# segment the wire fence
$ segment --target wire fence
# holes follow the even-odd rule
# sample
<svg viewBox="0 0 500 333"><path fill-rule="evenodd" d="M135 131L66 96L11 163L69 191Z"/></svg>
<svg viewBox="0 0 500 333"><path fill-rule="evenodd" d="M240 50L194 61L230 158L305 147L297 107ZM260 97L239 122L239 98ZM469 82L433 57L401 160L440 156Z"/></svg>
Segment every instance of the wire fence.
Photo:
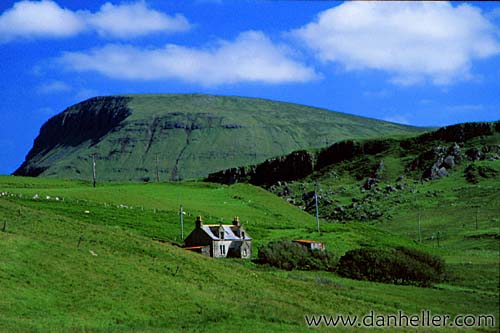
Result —
<svg viewBox="0 0 500 333"><path fill-rule="evenodd" d="M445 242L449 240L491 239L498 240L500 237L500 208L470 206L460 207L442 207L419 209L414 212L408 221L394 221L392 231L395 231L419 242L440 246Z"/></svg>

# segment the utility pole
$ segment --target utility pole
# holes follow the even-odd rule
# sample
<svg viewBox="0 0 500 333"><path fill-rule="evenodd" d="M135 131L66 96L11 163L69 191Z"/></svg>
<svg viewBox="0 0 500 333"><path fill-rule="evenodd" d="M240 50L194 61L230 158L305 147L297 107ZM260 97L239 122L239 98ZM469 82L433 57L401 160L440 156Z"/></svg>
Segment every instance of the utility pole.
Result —
<svg viewBox="0 0 500 333"><path fill-rule="evenodd" d="M92 156L93 175L93 186L95 189L96 185L96 168L95 153L93 153Z"/></svg>
<svg viewBox="0 0 500 333"><path fill-rule="evenodd" d="M180 205L179 215L181 230L181 240L185 239L184 238L184 233L183 216L184 212L183 211L183 207L184 206Z"/></svg>
<svg viewBox="0 0 500 333"><path fill-rule="evenodd" d="M159 171L159 157L157 152L156 157L156 178L157 182L160 182Z"/></svg>
<svg viewBox="0 0 500 333"><path fill-rule="evenodd" d="M418 213L418 242L421 243L421 208L419 208Z"/></svg>
<svg viewBox="0 0 500 333"><path fill-rule="evenodd" d="M318 197L317 194L317 183L314 185L316 186L314 194L315 200L316 217L317 229L318 233L320 232L319 217Z"/></svg>

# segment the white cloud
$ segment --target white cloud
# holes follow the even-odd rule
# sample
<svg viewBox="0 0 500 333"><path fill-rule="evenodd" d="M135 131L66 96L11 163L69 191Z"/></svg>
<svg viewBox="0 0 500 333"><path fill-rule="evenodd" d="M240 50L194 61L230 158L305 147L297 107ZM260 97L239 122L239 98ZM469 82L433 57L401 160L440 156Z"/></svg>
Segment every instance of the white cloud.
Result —
<svg viewBox="0 0 500 333"><path fill-rule="evenodd" d="M152 49L142 49L132 46L112 44L85 52L67 52L59 60L66 68L76 71L95 71L111 78L134 80L156 80L175 79L207 85L217 85L229 83L248 82L280 83L309 81L317 78L317 74L310 68L294 60L290 56L291 51L283 46L273 44L271 40L261 32L255 31L248 31L240 34L234 41L219 41L214 47L202 48L193 48L170 44L162 48Z"/></svg>
<svg viewBox="0 0 500 333"><path fill-rule="evenodd" d="M6 42L22 38L65 38L75 36L86 31L95 31L101 36L125 39L138 37L153 33L169 33L189 30L190 25L187 19L181 15L170 16L166 14L152 9L147 6L146 2L142 1L120 5L105 3L96 14L88 11L73 11L59 6L56 2L48 0L40 1L22 1L15 3L13 7L0 14L0 42Z"/></svg>
<svg viewBox="0 0 500 333"><path fill-rule="evenodd" d="M59 7L55 2L44 0L39 2L29 1L23 1L15 3L13 7L2 13L0 17L0 41L8 41L16 39L20 37L27 38L46 37L61 38L76 35L85 29L85 24L81 17L76 13Z"/></svg>
<svg viewBox="0 0 500 333"><path fill-rule="evenodd" d="M455 7L446 2L347 2L320 13L315 21L293 31L292 35L302 41L313 50L322 61L341 64L346 70L357 70L370 69L388 71L394 84L411 85L430 79L434 84L448 84L455 80L469 78L471 64L474 59L486 58L500 53L500 43L496 35L497 28L484 16L479 9L467 4L461 4Z"/></svg>
<svg viewBox="0 0 500 333"><path fill-rule="evenodd" d="M39 93L46 94L57 93L62 92L66 92L71 90L71 86L64 82L60 81L53 81L39 86L37 90Z"/></svg>
<svg viewBox="0 0 500 333"><path fill-rule="evenodd" d="M132 38L158 32L177 32L186 31L191 27L185 17L181 15L169 16L163 13L148 8L145 2L142 1L130 4L116 5L109 3L104 4L97 13L88 16L88 22L91 27L97 31L100 35L121 38Z"/></svg>

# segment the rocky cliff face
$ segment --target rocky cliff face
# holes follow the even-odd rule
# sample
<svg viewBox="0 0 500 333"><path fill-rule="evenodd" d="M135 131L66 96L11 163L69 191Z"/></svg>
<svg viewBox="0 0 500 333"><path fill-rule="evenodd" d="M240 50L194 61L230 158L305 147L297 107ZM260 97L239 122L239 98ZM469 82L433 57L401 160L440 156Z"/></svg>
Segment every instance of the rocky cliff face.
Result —
<svg viewBox="0 0 500 333"><path fill-rule="evenodd" d="M14 173L14 175L36 177L45 170L48 166L39 165L46 154L57 146L68 147L76 147L87 141L92 145L98 143L101 138L110 132L119 130L120 123L130 115L131 111L126 105L131 98L121 97L95 97L73 106L48 120L41 128L39 136L35 139L33 147L28 154L25 161Z"/></svg>
<svg viewBox="0 0 500 333"><path fill-rule="evenodd" d="M297 151L285 156L269 159L262 163L255 166L233 168L210 174L206 180L210 182L214 182L226 184L232 184L240 182L248 182L255 185L269 185L273 184L279 180L286 181L294 181L305 177L313 171L314 165L314 154L306 151Z"/></svg>

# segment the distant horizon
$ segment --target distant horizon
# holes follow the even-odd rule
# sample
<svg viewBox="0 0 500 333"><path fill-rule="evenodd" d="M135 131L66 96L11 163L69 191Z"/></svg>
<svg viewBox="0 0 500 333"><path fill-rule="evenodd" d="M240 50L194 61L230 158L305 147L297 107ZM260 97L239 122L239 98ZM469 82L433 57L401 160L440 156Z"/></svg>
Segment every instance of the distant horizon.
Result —
<svg viewBox="0 0 500 333"><path fill-rule="evenodd" d="M201 94L262 99L302 105L409 126L435 128L467 122L497 121L500 117L500 4L493 2L393 2L256 1L198 0L167 2L159 0L120 1L45 0L41 1L15 0L0 3L0 67L2 71L0 98L0 174L10 174L22 163L41 127L49 118L86 99L99 96L142 94Z"/></svg>
<svg viewBox="0 0 500 333"><path fill-rule="evenodd" d="M432 124L414 125L378 118L347 112L340 110L332 109L311 104L298 103L285 100L280 100L271 98L267 98L255 96L236 95L228 94L223 94L196 92L185 92L167 93L169 92L162 93L158 92L152 93L143 92L145 93L123 93L104 95L98 95L86 98L69 106L58 112L48 117L47 120L54 116L56 116L72 106L95 98L117 96L131 96L164 95L201 95L221 97L236 97L250 99L256 99L304 106L313 108L326 110L332 112L340 113L362 118L373 119L405 126L424 128L438 128L472 122L493 122L500 121L500 115L496 118L492 118L489 120L484 120L456 122L452 122L448 124L440 125Z"/></svg>

